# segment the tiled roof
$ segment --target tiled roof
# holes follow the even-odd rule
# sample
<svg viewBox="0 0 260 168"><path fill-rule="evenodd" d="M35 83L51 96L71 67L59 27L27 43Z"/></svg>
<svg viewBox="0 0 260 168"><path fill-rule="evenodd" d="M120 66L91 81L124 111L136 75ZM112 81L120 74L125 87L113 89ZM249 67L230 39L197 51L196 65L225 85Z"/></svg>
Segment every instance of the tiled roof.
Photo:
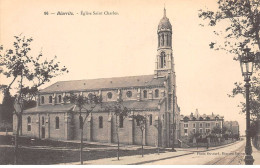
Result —
<svg viewBox="0 0 260 168"><path fill-rule="evenodd" d="M223 119L224 117L225 116L221 116L217 114L215 115L216 114L208 115L204 114L202 115L197 115L199 116L195 115L185 115L187 116L181 115L181 120L185 120L184 119L186 116L188 120L193 120L193 116L195 119L196 120L200 120L201 117L203 120L207 120L207 119L211 120L215 120L217 116L218 119Z"/></svg>
<svg viewBox="0 0 260 168"><path fill-rule="evenodd" d="M79 111L78 107L74 107L76 106L73 104L59 104L55 105L43 105L25 110L24 113L45 112L60 112L75 111ZM161 100L135 101L131 100L133 101L124 101L122 104L122 105L130 110L158 110L158 105L160 101ZM101 104L103 105L98 104L94 109L93 112L102 111L107 111L106 108L107 107L111 106L116 103L114 102L105 102ZM87 105L83 108L90 109L90 105Z"/></svg>
<svg viewBox="0 0 260 168"><path fill-rule="evenodd" d="M162 86L164 82L165 78L154 78L154 75L143 75L141 76L118 77L108 78L93 79L81 80L63 81L59 81L44 89L40 90L40 92L59 92L72 91L93 90L103 89L112 88L121 88L132 87L153 86Z"/></svg>

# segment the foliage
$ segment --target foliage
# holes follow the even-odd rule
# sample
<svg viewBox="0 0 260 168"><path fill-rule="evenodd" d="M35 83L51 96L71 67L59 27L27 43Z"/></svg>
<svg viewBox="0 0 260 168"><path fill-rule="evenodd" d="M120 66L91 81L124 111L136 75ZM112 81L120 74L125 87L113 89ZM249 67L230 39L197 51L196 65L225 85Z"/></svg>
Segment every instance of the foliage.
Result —
<svg viewBox="0 0 260 168"><path fill-rule="evenodd" d="M0 111L0 122L12 122L13 117L13 113L14 109L13 105L15 98L16 97L11 96L10 92L8 91L3 91L4 96Z"/></svg>
<svg viewBox="0 0 260 168"><path fill-rule="evenodd" d="M209 26L217 27L217 25L222 24L220 29L213 32L220 37L223 43L219 42L210 42L210 48L217 50L224 50L229 53L235 55L234 60L238 60L238 56L243 54L243 50L247 47L250 48L251 52L256 56L259 51L260 47L260 37L259 33L260 29L260 0L218 0L218 7L217 11L203 10L199 10L199 17L207 21ZM253 74L252 82L250 102L251 113L254 118L259 118L260 102L260 80L259 76L254 76ZM235 88L234 88L230 97L234 97L238 95L244 95L244 91L242 83L235 83ZM255 74L259 73L260 63L256 61L256 72ZM242 112L245 113L245 103L241 102Z"/></svg>
<svg viewBox="0 0 260 168"><path fill-rule="evenodd" d="M192 143L194 138L197 140L198 138L202 136L202 134L198 132L195 132L191 131L189 135L189 142Z"/></svg>
<svg viewBox="0 0 260 168"><path fill-rule="evenodd" d="M220 126L217 126L213 127L213 128L211 132L213 134L218 135L216 134L221 134L222 132L222 128L221 130Z"/></svg>
<svg viewBox="0 0 260 168"><path fill-rule="evenodd" d="M245 48L246 45L250 46L252 50L257 47L260 48L259 31L260 18L259 5L260 5L258 0L228 0L230 1L222 0L218 0L218 11L200 10L199 17L203 19L208 21L208 26L215 26L222 23L226 26L224 30L214 31L215 34L219 36L223 36L225 40L223 45L219 45L216 49L221 49L225 50L230 53L236 54L237 55L241 54L240 48ZM214 42L211 43L212 48L214 48Z"/></svg>
<svg viewBox="0 0 260 168"><path fill-rule="evenodd" d="M127 108L123 105L123 101L121 97L121 94L119 94L119 98L115 104L111 105L109 105L105 107L106 111L109 111L113 113L116 117L115 116L116 120L116 128L117 142L118 140L117 145L117 158L119 161L119 142L120 144L119 135L119 127L120 121L119 123L118 118L122 118L122 121L124 121L124 119L128 116L130 112L128 108Z"/></svg>
<svg viewBox="0 0 260 168"><path fill-rule="evenodd" d="M83 130L85 122L90 113L93 111L96 106L97 105L102 103L102 97L94 94L89 94L89 96L87 97L82 94L78 94L70 93L70 95L66 95L63 97L63 101L65 104L69 102L70 103L75 104L75 106L79 108L79 117L80 125L81 135L80 152L80 162L82 166L83 164L83 135L84 131ZM82 114L82 110L85 110L86 114L84 119L83 120Z"/></svg>
<svg viewBox="0 0 260 168"><path fill-rule="evenodd" d="M32 100L33 97L35 97L39 87L48 82L53 78L62 74L69 71L67 69L64 65L61 69L60 64L61 63L56 61L56 55L54 59L48 60L43 58L42 52L41 51L37 57L30 56L31 49L30 45L33 40L32 38L23 37L20 35L18 36L14 36L15 40L13 44L13 48L11 49L4 50L2 46L0 48L0 66L2 67L0 73L6 77L11 78L11 82L7 85L1 85L2 90L4 87L4 92L10 92L10 89L16 89L18 96L19 102L22 103L21 99L22 100ZM18 88L12 88L13 83L18 83Z"/></svg>
<svg viewBox="0 0 260 168"><path fill-rule="evenodd" d="M145 130L147 120L146 115L136 114L138 115L133 115L129 117L132 117L137 123L137 124L141 130L141 131Z"/></svg>

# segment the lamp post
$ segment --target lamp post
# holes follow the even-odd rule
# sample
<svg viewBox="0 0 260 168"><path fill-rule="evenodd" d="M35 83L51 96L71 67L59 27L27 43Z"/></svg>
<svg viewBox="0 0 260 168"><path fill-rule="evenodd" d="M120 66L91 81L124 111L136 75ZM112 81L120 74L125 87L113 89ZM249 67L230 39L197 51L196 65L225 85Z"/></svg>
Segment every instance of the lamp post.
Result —
<svg viewBox="0 0 260 168"><path fill-rule="evenodd" d="M253 72L254 55L250 50L249 48L245 48L244 50L243 48L243 54L241 55L239 55L240 63L242 74L243 78L244 77L246 92L246 141L245 154L246 152L245 158L244 160L246 165L253 165L254 160L252 154L251 138L249 133L250 127L250 115L249 96L249 89L251 85L250 84L250 78Z"/></svg>

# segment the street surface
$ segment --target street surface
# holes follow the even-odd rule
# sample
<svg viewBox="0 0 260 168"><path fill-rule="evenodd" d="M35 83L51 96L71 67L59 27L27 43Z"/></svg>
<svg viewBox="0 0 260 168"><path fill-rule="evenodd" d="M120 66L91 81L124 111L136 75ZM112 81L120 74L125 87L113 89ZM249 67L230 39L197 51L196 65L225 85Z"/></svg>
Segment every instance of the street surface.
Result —
<svg viewBox="0 0 260 168"><path fill-rule="evenodd" d="M243 157L244 159L245 140L239 142L226 147L214 150L201 152L195 152L192 154L174 158L164 160L160 160L155 162L148 163L146 164L153 165L206 165L235 165L244 164Z"/></svg>

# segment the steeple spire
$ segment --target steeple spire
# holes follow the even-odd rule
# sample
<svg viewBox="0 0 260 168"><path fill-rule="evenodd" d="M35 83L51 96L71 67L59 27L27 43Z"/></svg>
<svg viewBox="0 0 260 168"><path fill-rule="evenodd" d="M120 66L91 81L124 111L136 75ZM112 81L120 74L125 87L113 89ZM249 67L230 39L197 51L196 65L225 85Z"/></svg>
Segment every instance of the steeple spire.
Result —
<svg viewBox="0 0 260 168"><path fill-rule="evenodd" d="M166 17L166 13L165 4L164 7L164 17Z"/></svg>

